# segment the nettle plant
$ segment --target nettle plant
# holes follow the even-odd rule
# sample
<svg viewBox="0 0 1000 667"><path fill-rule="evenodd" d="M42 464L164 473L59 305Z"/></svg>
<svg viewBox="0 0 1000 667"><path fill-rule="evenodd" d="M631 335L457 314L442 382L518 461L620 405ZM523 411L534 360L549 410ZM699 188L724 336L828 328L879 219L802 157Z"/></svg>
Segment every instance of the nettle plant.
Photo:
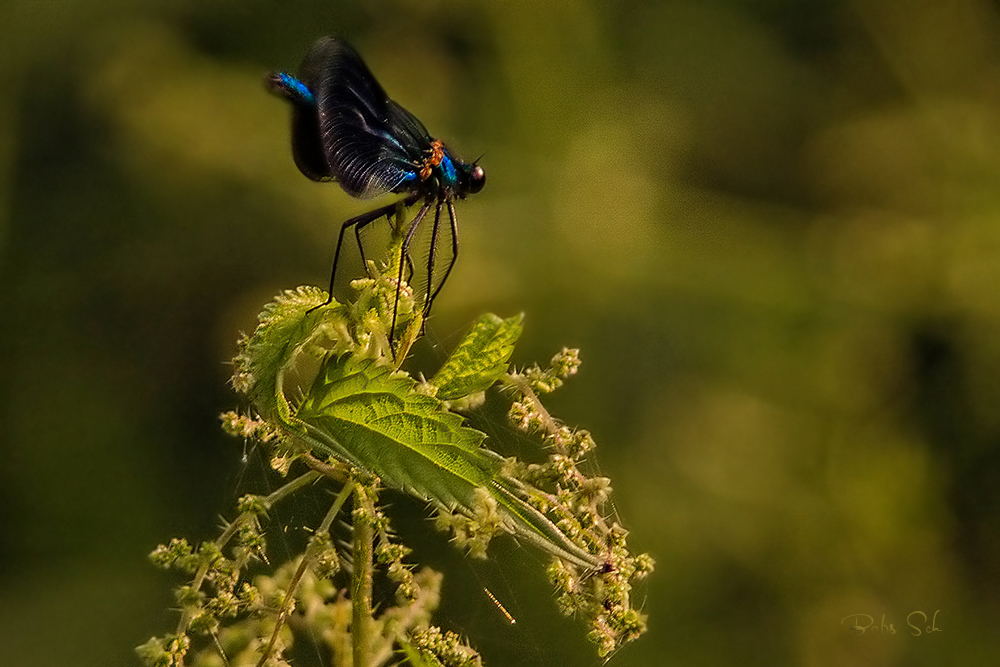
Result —
<svg viewBox="0 0 1000 667"><path fill-rule="evenodd" d="M238 500L238 516L225 524L218 538L195 545L177 537L150 554L155 565L180 572L190 579L175 591L181 617L173 633L151 639L136 650L147 666L288 666L293 643L305 637L320 647L316 658L339 667L482 665L480 655L455 633L434 625L443 575L406 560L412 551L398 539L385 513L381 496L404 493L426 503L435 514L435 525L471 558L487 558L491 539L505 533L549 556L547 572L559 611L584 621L599 656L606 657L645 631L645 618L632 604L632 584L653 571L652 558L628 551L625 530L607 509L611 486L609 478L584 474L580 465L596 446L588 431L568 427L549 414L539 398L558 388L580 366L577 350L563 349L546 366L514 370L508 363L522 328L521 317L482 316L430 380L403 369L411 347L422 333L422 313L408 284L397 285L398 260L380 267L368 262L369 277L352 282L356 297L352 303L326 302L326 292L309 286L285 292L264 307L254 334L240 339L232 386L252 404L252 413L222 415L225 431L263 447L283 484L269 495L246 495ZM300 552L278 563L266 539L271 508L304 494L334 500ZM463 416L482 407L486 390L494 387L511 403L507 415L521 437L527 434L538 444L538 455L532 463L498 454L485 434L468 426ZM400 257L400 234L395 233L387 257ZM392 594L372 599L375 581ZM389 331L396 310L396 332Z"/></svg>

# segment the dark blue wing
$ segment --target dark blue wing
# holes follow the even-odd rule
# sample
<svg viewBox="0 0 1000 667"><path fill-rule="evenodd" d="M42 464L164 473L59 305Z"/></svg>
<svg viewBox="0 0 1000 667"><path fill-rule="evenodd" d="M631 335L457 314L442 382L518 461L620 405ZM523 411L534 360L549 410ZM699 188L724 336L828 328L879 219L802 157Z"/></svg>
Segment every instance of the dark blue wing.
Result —
<svg viewBox="0 0 1000 667"><path fill-rule="evenodd" d="M390 99L355 50L343 40L328 37L317 41L303 63L301 75L303 81L314 96L320 143L328 169L327 176L338 181L349 194L359 197L373 197L387 192L409 190L407 183L413 182L431 140L426 130L418 120ZM311 166L314 158L304 146L302 160Z"/></svg>
<svg viewBox="0 0 1000 667"><path fill-rule="evenodd" d="M304 82L286 73L273 72L265 78L265 83L272 92L290 101L293 105L292 128L292 147L294 160L300 171L312 180L321 181L328 181L334 178L327 161L320 136L318 113L314 96Z"/></svg>

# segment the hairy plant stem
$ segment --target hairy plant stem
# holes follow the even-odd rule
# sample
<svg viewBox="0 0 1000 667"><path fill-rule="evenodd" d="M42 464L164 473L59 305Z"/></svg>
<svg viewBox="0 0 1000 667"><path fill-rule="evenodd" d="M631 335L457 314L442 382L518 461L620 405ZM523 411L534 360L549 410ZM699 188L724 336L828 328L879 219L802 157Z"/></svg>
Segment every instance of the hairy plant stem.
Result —
<svg viewBox="0 0 1000 667"><path fill-rule="evenodd" d="M358 485L355 489L355 505L353 525L353 567L351 588L352 592L352 622L351 631L353 654L353 667L369 667L372 654L372 637L373 613L372 604L374 541L375 532L374 527L375 510L371 489Z"/></svg>
<svg viewBox="0 0 1000 667"><path fill-rule="evenodd" d="M317 458L311 454L306 453L301 456L304 463L314 471L319 474L323 475L337 482L344 483L348 480L348 473L347 468L343 464L337 465L332 465Z"/></svg>
<svg viewBox="0 0 1000 667"><path fill-rule="evenodd" d="M268 644L262 654L256 667L263 667L272 653L282 627L295 606L296 594L299 583L309 567L314 563L320 550L313 543L304 555L288 585L284 602ZM332 506L315 532L316 536L328 533L333 521L339 513L355 486L354 482L348 482L337 496Z"/></svg>

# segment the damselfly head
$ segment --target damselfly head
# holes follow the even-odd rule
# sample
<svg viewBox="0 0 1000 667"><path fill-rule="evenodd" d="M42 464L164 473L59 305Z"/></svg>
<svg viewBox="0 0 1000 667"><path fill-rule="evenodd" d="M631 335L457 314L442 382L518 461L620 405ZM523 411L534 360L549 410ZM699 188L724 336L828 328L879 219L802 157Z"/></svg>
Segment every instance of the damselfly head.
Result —
<svg viewBox="0 0 1000 667"><path fill-rule="evenodd" d="M465 181L463 191L469 194L475 194L481 191L485 184L486 177L484 168L476 163L472 163L465 172Z"/></svg>

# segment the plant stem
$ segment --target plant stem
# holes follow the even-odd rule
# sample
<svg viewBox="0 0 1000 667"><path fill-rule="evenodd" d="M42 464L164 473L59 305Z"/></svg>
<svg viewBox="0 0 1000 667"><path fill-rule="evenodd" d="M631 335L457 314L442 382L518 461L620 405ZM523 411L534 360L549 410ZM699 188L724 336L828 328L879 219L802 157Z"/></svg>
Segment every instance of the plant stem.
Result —
<svg viewBox="0 0 1000 667"><path fill-rule="evenodd" d="M307 569L312 565L318 551L312 543L303 556L297 569L289 583L285 596L285 600L277 619L269 641L261 655L257 667L263 667L270 657L278 638L281 629L295 605L296 595L298 586ZM350 482L338 495L323 521L316 531L315 535L321 535L329 532L330 527L354 487L354 483Z"/></svg>
<svg viewBox="0 0 1000 667"><path fill-rule="evenodd" d="M370 667L373 614L372 606L374 525L375 511L371 488L358 485L355 492L356 505L354 513L353 544L352 603L352 622L351 631L353 650L353 667Z"/></svg>

